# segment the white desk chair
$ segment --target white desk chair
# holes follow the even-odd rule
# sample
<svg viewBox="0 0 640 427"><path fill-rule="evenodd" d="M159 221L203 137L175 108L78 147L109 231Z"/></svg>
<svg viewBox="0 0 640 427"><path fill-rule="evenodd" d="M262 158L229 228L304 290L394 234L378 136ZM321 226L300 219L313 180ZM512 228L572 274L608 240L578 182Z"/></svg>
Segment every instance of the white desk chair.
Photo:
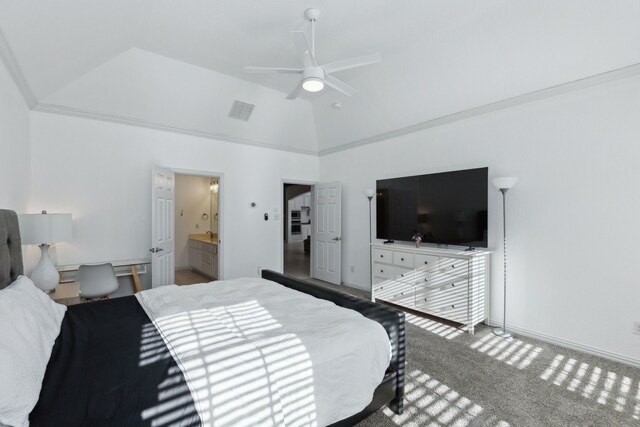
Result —
<svg viewBox="0 0 640 427"><path fill-rule="evenodd" d="M81 265L78 270L75 281L79 284L79 292L81 298L88 299L99 299L104 298L108 299L108 294L117 290L119 286L117 278L112 264L108 263L96 265Z"/></svg>

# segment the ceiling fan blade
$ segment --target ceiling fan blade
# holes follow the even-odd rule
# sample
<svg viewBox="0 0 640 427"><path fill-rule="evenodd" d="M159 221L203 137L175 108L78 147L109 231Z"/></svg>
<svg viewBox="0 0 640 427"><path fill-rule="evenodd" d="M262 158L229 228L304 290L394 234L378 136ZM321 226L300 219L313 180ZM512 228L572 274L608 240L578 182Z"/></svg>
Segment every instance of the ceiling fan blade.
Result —
<svg viewBox="0 0 640 427"><path fill-rule="evenodd" d="M293 68L288 68L266 67L251 67L245 66L244 69L245 72L256 73L273 73L296 74L301 74L303 71L303 69Z"/></svg>
<svg viewBox="0 0 640 427"><path fill-rule="evenodd" d="M301 56L305 68L314 66L312 67L318 66L312 52L311 47L305 33L302 31L291 31L298 54Z"/></svg>
<svg viewBox="0 0 640 427"><path fill-rule="evenodd" d="M348 96L352 96L353 93L357 92L356 89L352 87L338 79L332 76L324 74L326 75L324 80L325 84L342 93Z"/></svg>
<svg viewBox="0 0 640 427"><path fill-rule="evenodd" d="M290 93L288 95L286 98L286 99L293 100L297 98L302 88L302 87L301 83L299 83L294 90Z"/></svg>
<svg viewBox="0 0 640 427"><path fill-rule="evenodd" d="M323 66L325 73L332 73L353 68L359 67L376 63L380 62L382 59L380 53L375 54L367 55L356 57L351 58L329 63Z"/></svg>

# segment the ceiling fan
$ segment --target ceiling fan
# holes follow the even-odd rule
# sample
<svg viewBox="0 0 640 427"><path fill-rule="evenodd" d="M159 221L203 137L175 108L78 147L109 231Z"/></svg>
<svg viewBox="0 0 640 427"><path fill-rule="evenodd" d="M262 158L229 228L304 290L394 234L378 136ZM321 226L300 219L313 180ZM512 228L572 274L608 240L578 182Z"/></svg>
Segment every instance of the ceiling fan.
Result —
<svg viewBox="0 0 640 427"><path fill-rule="evenodd" d="M317 63L315 53L315 23L320 13L319 9L311 8L305 11L305 18L311 22L311 44L303 31L291 31L295 45L303 63L303 68L252 67L244 67L245 72L268 73L301 74L302 78L295 88L286 98L291 100L296 99L302 89L311 92L318 92L324 89L325 85L348 96L357 91L352 87L331 75L332 73L376 63L382 61L379 53L355 57L321 65Z"/></svg>

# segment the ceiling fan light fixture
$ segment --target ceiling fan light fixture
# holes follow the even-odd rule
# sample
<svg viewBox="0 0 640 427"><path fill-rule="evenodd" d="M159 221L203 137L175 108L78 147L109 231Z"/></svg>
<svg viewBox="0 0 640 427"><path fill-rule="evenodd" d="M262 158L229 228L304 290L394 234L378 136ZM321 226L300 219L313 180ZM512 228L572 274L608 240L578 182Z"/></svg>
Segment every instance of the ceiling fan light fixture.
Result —
<svg viewBox="0 0 640 427"><path fill-rule="evenodd" d="M305 79L304 78L302 85L303 89L309 92L318 92L323 90L324 88L324 82L322 79L315 77L310 77Z"/></svg>
<svg viewBox="0 0 640 427"><path fill-rule="evenodd" d="M346 96L351 96L356 90L332 75L332 73L372 64L382 61L379 53L343 59L326 64L319 64L316 59L315 24L320 14L318 9L310 8L305 11L305 16L311 27L311 41L304 31L291 31L298 55L304 68L258 67L245 67L246 72L297 74L302 74L302 79L298 80L293 91L286 96L289 101L297 98L302 90L312 93L323 91L325 85Z"/></svg>

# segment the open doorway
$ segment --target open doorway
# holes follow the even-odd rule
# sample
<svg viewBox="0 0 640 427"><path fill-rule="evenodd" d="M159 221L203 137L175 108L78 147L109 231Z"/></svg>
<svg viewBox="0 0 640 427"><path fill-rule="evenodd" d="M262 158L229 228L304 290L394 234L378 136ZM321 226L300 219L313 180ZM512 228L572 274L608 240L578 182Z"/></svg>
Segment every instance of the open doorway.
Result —
<svg viewBox="0 0 640 427"><path fill-rule="evenodd" d="M299 278L311 278L311 233L312 211L311 194L312 186L307 184L283 183L283 241L283 270L284 274Z"/></svg>
<svg viewBox="0 0 640 427"><path fill-rule="evenodd" d="M220 176L201 176L175 173L175 284L180 285L185 285L210 282L219 278L219 194Z"/></svg>

